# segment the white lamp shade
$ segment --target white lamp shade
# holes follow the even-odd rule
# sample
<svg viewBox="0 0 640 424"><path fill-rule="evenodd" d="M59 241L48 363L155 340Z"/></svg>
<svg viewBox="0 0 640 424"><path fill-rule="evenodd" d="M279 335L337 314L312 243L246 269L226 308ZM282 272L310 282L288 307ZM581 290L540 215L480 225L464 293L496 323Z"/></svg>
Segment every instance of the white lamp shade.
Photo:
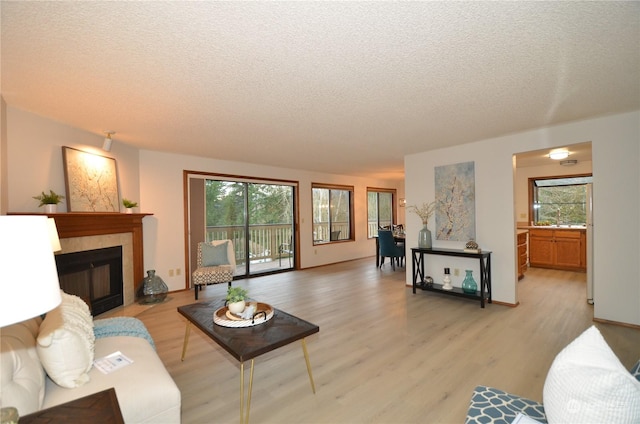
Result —
<svg viewBox="0 0 640 424"><path fill-rule="evenodd" d="M52 251L57 252L62 250L58 234L56 223L54 218L48 218L48 222L49 238L51 243Z"/></svg>
<svg viewBox="0 0 640 424"><path fill-rule="evenodd" d="M0 216L0 327L23 321L47 312L59 305L61 301L59 281L50 238L50 226L46 216Z"/></svg>

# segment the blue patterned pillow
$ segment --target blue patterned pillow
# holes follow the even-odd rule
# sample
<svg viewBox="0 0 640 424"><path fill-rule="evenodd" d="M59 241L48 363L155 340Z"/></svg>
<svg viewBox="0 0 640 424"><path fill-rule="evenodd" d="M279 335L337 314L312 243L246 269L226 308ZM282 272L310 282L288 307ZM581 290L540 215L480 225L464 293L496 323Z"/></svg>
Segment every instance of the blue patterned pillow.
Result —
<svg viewBox="0 0 640 424"><path fill-rule="evenodd" d="M228 265L230 264L227 253L228 247L228 241L217 245L212 245L208 243L202 243L202 266L206 267L211 266Z"/></svg>
<svg viewBox="0 0 640 424"><path fill-rule="evenodd" d="M640 359L634 366L631 370L631 374L639 381L640 381Z"/></svg>

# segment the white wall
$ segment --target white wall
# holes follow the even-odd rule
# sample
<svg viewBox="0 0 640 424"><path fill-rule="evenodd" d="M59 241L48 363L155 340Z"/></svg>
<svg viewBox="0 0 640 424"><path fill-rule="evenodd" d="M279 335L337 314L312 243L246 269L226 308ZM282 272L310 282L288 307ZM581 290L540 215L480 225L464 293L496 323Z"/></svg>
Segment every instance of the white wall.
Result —
<svg viewBox="0 0 640 424"><path fill-rule="evenodd" d="M31 198L45 191L52 190L59 194L65 194L65 187L62 152L62 146L71 147L109 157L116 158L120 195L135 200L139 197L138 150L114 140L111 152L104 152L101 148L105 135L91 133L12 107L7 107L7 184L8 212L43 212L43 208L38 208L38 201ZM59 212L67 211L66 200L57 207Z"/></svg>
<svg viewBox="0 0 640 424"><path fill-rule="evenodd" d="M7 145L6 104L3 98L0 94L0 214L6 214L8 201L7 192L7 175L8 170L7 165Z"/></svg>
<svg viewBox="0 0 640 424"><path fill-rule="evenodd" d="M398 197L404 197L403 185L397 181L391 181L326 174L237 162L227 161L152 151L140 151L140 173L141 201L146 211L154 213L154 217L145 217L144 238L145 267L155 267L172 291L184 287L184 277L169 277L165 270L177 268L185 269L184 250L184 205L182 200L185 195L183 188L183 170L207 172L252 177L290 180L299 182L300 266L306 268L371 256L375 254L375 241L367 238L367 215L366 187L397 188ZM312 231L311 186L312 182L319 183L353 185L355 200L355 242L349 242L312 246Z"/></svg>
<svg viewBox="0 0 640 424"><path fill-rule="evenodd" d="M434 167L474 160L476 173L476 220L477 240L481 247L492 251L492 267L493 299L514 305L518 300L517 293L515 226L516 219L512 154L569 144L591 141L594 182L594 318L640 325L640 265L638 250L640 241L640 112L634 112L550 127L476 142L465 145L405 156L405 184L407 203L412 204L434 199ZM409 215L407 219L408 247L416 247L420 223L417 217ZM463 248L464 242L449 242L434 240L434 246ZM407 272L407 283L411 283L411 275ZM442 260L435 269L440 272Z"/></svg>
<svg viewBox="0 0 640 424"><path fill-rule="evenodd" d="M6 131L6 149L2 144L2 178L0 194L6 197L6 211L35 213L44 211L32 197L44 190L52 189L61 194L65 193L62 146L72 147L115 158L118 171L120 196L139 202L138 211L155 214L144 218L144 269L156 269L172 291L184 289L185 277L169 277L167 270L179 268L185 271L182 170L189 170L299 181L301 267L305 268L375 255L375 241L366 239L366 187L396 188L398 197L404 197L404 181L372 179L316 173L257 165L148 151L142 151L119 142L115 136L111 152L101 151L104 135L91 133L12 107L7 107L2 131ZM318 246L312 246L311 182L351 185L355 188L355 223L356 241ZM66 203L61 203L58 210L63 213L67 210ZM400 216L398 222L404 222L404 216Z"/></svg>

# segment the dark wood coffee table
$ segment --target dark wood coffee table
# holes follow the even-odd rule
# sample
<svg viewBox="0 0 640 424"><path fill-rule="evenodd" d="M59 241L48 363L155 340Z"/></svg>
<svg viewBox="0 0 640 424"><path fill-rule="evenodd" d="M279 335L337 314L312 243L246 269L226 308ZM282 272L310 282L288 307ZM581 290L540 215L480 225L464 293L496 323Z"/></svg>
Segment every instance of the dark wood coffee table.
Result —
<svg viewBox="0 0 640 424"><path fill-rule="evenodd" d="M19 423L38 424L63 423L92 424L96 423L115 424L124 424L124 422L114 388L110 388L69 402L48 408L19 418Z"/></svg>
<svg viewBox="0 0 640 424"><path fill-rule="evenodd" d="M305 360L313 393L316 393L305 338L310 335L319 332L319 327L285 312L274 308L274 316L267 322L250 327L234 328L219 326L213 322L213 313L225 304L223 299L209 302L201 302L179 307L177 311L187 319L187 323L181 360L184 360L192 323L240 362L240 423L248 423L250 408L254 366L254 358L301 339ZM244 364L246 360L251 360L249 383L247 392L246 413L246 421L245 416Z"/></svg>

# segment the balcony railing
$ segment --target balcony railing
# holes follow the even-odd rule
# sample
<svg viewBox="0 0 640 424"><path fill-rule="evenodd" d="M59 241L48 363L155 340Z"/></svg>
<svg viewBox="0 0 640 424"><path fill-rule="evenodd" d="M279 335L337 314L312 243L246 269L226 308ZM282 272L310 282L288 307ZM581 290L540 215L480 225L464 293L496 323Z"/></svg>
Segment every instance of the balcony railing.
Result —
<svg viewBox="0 0 640 424"><path fill-rule="evenodd" d="M281 258L286 258L290 255L286 253L279 254L280 245L292 243L292 224L273 224L271 225L255 225L249 226L249 258L251 262L265 261L272 261ZM230 239L233 243L237 264L243 264L247 256L245 249L245 226L208 226L206 229L206 241L221 240ZM290 252L294 249L288 249Z"/></svg>

